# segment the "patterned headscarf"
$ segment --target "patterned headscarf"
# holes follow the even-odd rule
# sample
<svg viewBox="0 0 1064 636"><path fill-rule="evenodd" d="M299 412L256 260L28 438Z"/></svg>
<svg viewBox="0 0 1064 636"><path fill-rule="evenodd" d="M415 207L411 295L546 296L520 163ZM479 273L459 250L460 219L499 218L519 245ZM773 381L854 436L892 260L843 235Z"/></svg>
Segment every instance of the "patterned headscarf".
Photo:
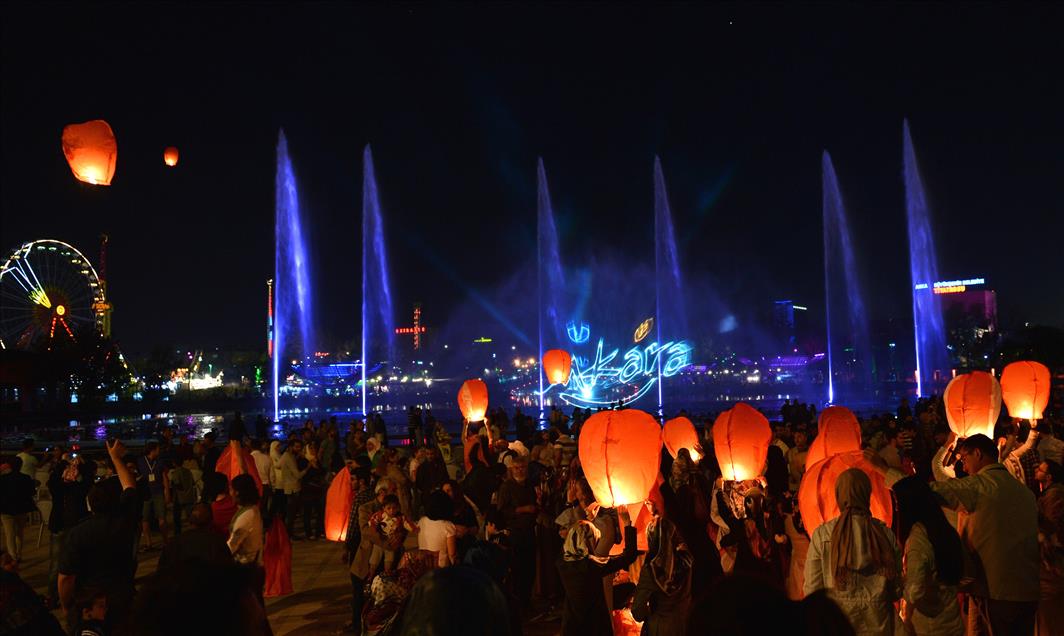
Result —
<svg viewBox="0 0 1064 636"><path fill-rule="evenodd" d="M886 534L874 524L870 511L872 484L867 474L855 467L841 473L836 482L836 498L840 511L839 519L831 534L831 559L836 588L847 589L852 573L875 572L892 581L897 575L895 552Z"/></svg>
<svg viewBox="0 0 1064 636"><path fill-rule="evenodd" d="M684 587L690 574L693 557L673 523L664 517L657 517L647 529L648 546L647 567L644 571L650 574L659 588L667 595L672 595Z"/></svg>
<svg viewBox="0 0 1064 636"><path fill-rule="evenodd" d="M594 549L601 535L600 531L589 521L581 520L570 529L566 537L564 545L564 560L570 562L577 561L587 558L599 563L605 563L609 558L594 556Z"/></svg>

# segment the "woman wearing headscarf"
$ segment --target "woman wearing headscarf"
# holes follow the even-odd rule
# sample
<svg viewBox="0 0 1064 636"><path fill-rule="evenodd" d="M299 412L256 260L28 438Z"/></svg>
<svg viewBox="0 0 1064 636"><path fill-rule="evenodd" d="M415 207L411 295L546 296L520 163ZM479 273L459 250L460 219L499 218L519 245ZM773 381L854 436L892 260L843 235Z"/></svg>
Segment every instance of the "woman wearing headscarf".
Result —
<svg viewBox="0 0 1064 636"><path fill-rule="evenodd" d="M645 636L662 636L685 633L688 613L691 601L691 574L692 556L675 526L668 519L658 516L647 527L648 550L633 600L632 613L635 620L643 623L641 634Z"/></svg>
<svg viewBox="0 0 1064 636"><path fill-rule="evenodd" d="M1064 485L1054 484L1045 490L1038 501L1040 530L1039 537L1041 562L1040 569L1040 599L1037 616L1036 629L1036 636L1048 636L1059 633L1064 623Z"/></svg>
<svg viewBox="0 0 1064 636"><path fill-rule="evenodd" d="M595 546L599 538L599 531L590 521L582 520L572 527L566 536L562 558L558 560L557 567L565 592L561 632L563 636L612 636L613 628L603 588L603 578L629 566L637 557L637 536L626 508L622 506L617 510L624 525L625 548L621 555L610 557L595 556Z"/></svg>
<svg viewBox="0 0 1064 636"><path fill-rule="evenodd" d="M910 631L920 636L951 636L963 634L965 627L957 598L958 588L963 569L963 550L959 535L949 523L927 482L918 477L908 477L897 482L892 488L897 498L900 521L900 535L904 545L903 566L904 593L902 617Z"/></svg>
<svg viewBox="0 0 1064 636"><path fill-rule="evenodd" d="M893 532L870 514L871 479L860 469L847 469L837 478L835 490L840 515L818 526L812 536L806 563L804 591L806 596L824 588L848 617L858 635L892 636L895 628L893 604L901 595L901 556Z"/></svg>

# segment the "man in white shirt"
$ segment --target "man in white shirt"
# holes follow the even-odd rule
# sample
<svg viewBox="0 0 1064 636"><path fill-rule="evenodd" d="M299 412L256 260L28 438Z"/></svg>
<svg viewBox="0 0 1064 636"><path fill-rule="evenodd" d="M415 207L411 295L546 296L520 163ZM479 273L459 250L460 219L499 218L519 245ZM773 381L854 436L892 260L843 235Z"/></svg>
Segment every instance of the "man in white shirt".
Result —
<svg viewBox="0 0 1064 636"><path fill-rule="evenodd" d="M38 460L35 456L31 454L34 444L33 439L25 438L22 443L21 452L16 455L22 459L22 465L21 472L27 475L33 479L36 479L36 473L38 465Z"/></svg>
<svg viewBox="0 0 1064 636"><path fill-rule="evenodd" d="M291 438L281 461L281 484L277 485L285 493L285 521L288 532L292 538L296 538L294 534L294 521L299 508L299 500L301 489L301 480L309 468L309 464L301 471L298 466L298 460L301 456L303 451L303 442L297 438Z"/></svg>
<svg viewBox="0 0 1064 636"><path fill-rule="evenodd" d="M263 487L262 497L264 502L271 502L272 486L271 480L272 466L272 461L268 454L263 451L264 440L255 438L251 440L251 455L253 459Z"/></svg>

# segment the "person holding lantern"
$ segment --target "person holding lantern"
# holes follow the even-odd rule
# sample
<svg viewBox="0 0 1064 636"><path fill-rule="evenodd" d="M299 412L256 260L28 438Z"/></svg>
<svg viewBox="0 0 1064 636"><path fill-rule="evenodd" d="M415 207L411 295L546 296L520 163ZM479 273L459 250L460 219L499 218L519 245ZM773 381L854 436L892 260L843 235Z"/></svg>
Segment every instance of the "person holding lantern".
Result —
<svg viewBox="0 0 1064 636"><path fill-rule="evenodd" d="M635 593L632 606L633 617L644 625L642 633L647 636L661 636L683 633L686 628L688 611L691 603L691 590L693 557L682 537L671 521L659 515L653 519L647 529L648 550Z"/></svg>
<svg viewBox="0 0 1064 636"><path fill-rule="evenodd" d="M836 481L835 492L840 515L818 526L812 535L806 562L804 591L807 596L824 589L847 615L857 634L893 636L895 625L893 603L901 597L901 554L893 534L889 528L871 514L872 481L861 469L851 468L841 473Z"/></svg>

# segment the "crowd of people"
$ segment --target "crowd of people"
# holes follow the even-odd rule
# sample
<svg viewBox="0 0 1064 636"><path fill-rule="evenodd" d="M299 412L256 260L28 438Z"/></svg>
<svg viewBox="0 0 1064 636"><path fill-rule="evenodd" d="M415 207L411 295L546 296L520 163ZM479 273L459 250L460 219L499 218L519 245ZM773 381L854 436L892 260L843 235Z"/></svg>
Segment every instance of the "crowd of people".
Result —
<svg viewBox="0 0 1064 636"><path fill-rule="evenodd" d="M113 439L100 463L58 448L39 459L29 439L19 454L3 459L0 488L3 534L4 623L34 634L270 633L263 597L290 591L291 543L339 537L351 586L351 620L342 631L357 634L472 633L492 634L559 633L570 635L719 633L900 634L1052 634L1064 631L1064 444L1051 417L1031 425L1003 417L993 439L979 434L959 440L949 432L940 399L930 398L860 420L864 457L876 472L848 469L834 483L839 514L807 531L796 499L810 444L818 434L816 408L787 401L772 425L772 441L761 478L738 491L725 486L713 451L712 417L691 417L702 432L699 447L662 453L659 483L643 505L606 508L598 503L577 454L581 428L592 412L552 408L543 425L527 414L494 409L483 423L464 424L458 443L429 410L409 409L406 440L389 439L379 414L346 426L333 419L272 435L277 429L261 417L250 427L237 414L222 445L213 431L194 441L165 428L135 456ZM46 599L35 596L18 577L23 528L44 492L51 505L46 518L54 554ZM350 481L349 510L341 529L327 527L327 492L338 475ZM893 491L893 525L888 526L871 514L874 484L882 482ZM138 554L161 548L157 574L134 586ZM181 606L211 589L208 614ZM54 607L62 608L66 630L51 618Z"/></svg>

